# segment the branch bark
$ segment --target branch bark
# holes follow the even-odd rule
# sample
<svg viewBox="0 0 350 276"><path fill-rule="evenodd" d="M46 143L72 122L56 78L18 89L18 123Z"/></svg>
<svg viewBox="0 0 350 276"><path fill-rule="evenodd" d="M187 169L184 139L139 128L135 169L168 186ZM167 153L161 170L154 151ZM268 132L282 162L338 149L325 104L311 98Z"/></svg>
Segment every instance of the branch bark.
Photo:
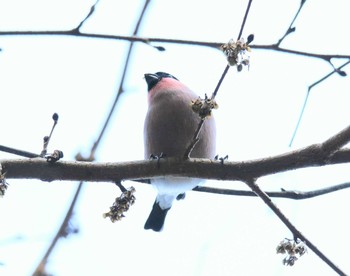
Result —
<svg viewBox="0 0 350 276"><path fill-rule="evenodd" d="M278 198L283 198L297 200L302 200L316 197L338 191L345 189L350 189L350 182L345 182L347 183L343 183L323 188L315 190L308 191L290 190L281 189L280 191L264 191L269 197ZM215 194L228 195L252 197L257 197L257 194L251 191L243 190L239 190L220 188L211 187L203 186L198 186L192 190L199 192L203 192Z"/></svg>
<svg viewBox="0 0 350 276"><path fill-rule="evenodd" d="M198 46L215 48L219 49L223 42L197 41L193 40L173 39L168 38L146 37L133 36L113 35L105 34L83 33L78 30L74 29L72 30L50 31L1 31L0 36L46 36L50 35L59 36L70 36L90 38L100 39L119 40L124 40L132 42L141 42L146 44L155 43L165 43L187 45L194 45ZM318 54L310 52L301 51L290 49L280 47L275 44L265 45L258 45L250 44L249 47L253 49L269 50L291 54L310 57L317 58L328 61L333 58L336 58L340 59L345 58L349 59L350 55L342 54Z"/></svg>
<svg viewBox="0 0 350 276"><path fill-rule="evenodd" d="M334 263L309 240L305 235L300 232L282 212L272 201L266 193L261 190L259 186L255 182L255 181L251 179L246 181L246 183L264 202L271 209L293 234L295 238L299 238L301 240L318 256L335 271L340 275L347 275Z"/></svg>
<svg viewBox="0 0 350 276"><path fill-rule="evenodd" d="M100 162L92 163L73 161L59 161L52 164L41 158L24 159L0 160L2 167L7 179L39 179L43 181L65 180L76 181L93 181L114 182L117 180L125 180L144 179L161 176L174 176L195 177L207 179L228 180L238 180L243 181L249 178L257 178L263 176L301 168L346 163L350 163L350 149L346 149L340 150L332 154L327 154L321 145L310 145L312 146L280 155L260 159L238 162L223 162L205 159L190 159L186 160L173 158L166 158L158 161L153 160L113 163L102 163Z"/></svg>

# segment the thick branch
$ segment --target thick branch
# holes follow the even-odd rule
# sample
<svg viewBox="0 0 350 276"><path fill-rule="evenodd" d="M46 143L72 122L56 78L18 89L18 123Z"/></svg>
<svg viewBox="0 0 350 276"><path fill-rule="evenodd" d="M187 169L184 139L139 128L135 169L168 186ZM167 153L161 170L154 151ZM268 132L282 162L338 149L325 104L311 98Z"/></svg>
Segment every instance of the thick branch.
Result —
<svg viewBox="0 0 350 276"><path fill-rule="evenodd" d="M191 159L187 160L171 158L167 158L155 161L151 160L117 163L94 163L67 161L61 161L51 164L40 158L9 160L0 160L2 167L7 179L39 179L45 181L63 180L80 181L96 181L113 182L117 180L128 180L150 178L160 176L177 176L198 177L207 179L230 180L243 180L249 178L254 178L290 170L314 166L320 166L350 162L350 149L341 150L330 156L324 155L321 145L312 145L312 146L299 150L284 154L266 158L240 162L224 162L202 159Z"/></svg>
<svg viewBox="0 0 350 276"><path fill-rule="evenodd" d="M176 176L199 177L207 179L230 180L241 180L257 178L263 176L290 170L314 166L320 166L350 162L350 149L337 150L350 141L350 126L320 144L315 144L298 150L275 156L261 159L239 162L224 162L201 159L191 159L187 160L172 158L165 158L157 161L152 160L118 163L94 163L61 161L51 164L40 158L36 158L24 160L4 160L0 161L7 178L19 178L40 179L44 181L63 180L92 181L106 181L129 180L171 175Z"/></svg>

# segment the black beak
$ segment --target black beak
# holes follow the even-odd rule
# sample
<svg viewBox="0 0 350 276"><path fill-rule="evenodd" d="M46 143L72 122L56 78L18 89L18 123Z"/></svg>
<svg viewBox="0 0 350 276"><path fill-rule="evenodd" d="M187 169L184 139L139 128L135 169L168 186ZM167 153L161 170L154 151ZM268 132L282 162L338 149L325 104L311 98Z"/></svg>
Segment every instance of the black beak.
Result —
<svg viewBox="0 0 350 276"><path fill-rule="evenodd" d="M157 74L147 73L144 76L147 84L148 86L148 91L149 91L161 80L161 76L160 78Z"/></svg>

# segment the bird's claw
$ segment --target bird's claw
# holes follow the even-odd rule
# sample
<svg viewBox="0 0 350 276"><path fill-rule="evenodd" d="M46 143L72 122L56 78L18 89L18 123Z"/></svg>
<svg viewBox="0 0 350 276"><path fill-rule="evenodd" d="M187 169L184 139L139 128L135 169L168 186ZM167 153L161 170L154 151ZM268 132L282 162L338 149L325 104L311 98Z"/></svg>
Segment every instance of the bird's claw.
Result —
<svg viewBox="0 0 350 276"><path fill-rule="evenodd" d="M159 169L160 165L160 160L161 158L165 158L166 157L166 153L165 155L162 151L159 155L151 154L149 158L149 159L153 160L157 160L157 166Z"/></svg>
<svg viewBox="0 0 350 276"><path fill-rule="evenodd" d="M177 195L176 200L181 200L185 199L186 195L185 193L180 193L182 194Z"/></svg>
<svg viewBox="0 0 350 276"><path fill-rule="evenodd" d="M220 162L223 166L224 161L227 160L228 160L228 155L227 155L223 157L219 157L219 155L216 155L214 158L215 161L220 161Z"/></svg>

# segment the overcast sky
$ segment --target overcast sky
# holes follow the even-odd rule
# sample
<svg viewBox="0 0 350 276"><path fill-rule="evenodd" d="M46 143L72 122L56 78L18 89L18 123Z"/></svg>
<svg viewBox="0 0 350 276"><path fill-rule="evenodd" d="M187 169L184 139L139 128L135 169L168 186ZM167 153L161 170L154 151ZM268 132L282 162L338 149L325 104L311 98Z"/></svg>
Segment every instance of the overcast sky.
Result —
<svg viewBox="0 0 350 276"><path fill-rule="evenodd" d="M102 216L120 193L112 183L86 183L75 210L73 224L79 228L79 233L59 242L46 268L52 275L199 275L334 275L333 271L311 251L292 267L282 266L283 256L274 252L281 239L293 236L260 199L189 192L185 200L176 203L169 213L162 233L144 231L143 226L152 206L156 193L150 186L126 181L124 185L136 187L136 202L123 220L114 224ZM97 137L116 94L129 43L125 41L57 36L0 36L1 144L33 152L40 153L44 136L50 133L53 112L61 116L48 149L62 149L65 160L73 160L78 151L86 156ZM335 74L311 90L308 104L292 147L288 147L309 86L333 70L330 64L320 59L254 49L250 55L250 67L239 73L231 67L217 96L219 107L215 112L218 133L217 150L220 156L229 155L229 160L240 161L269 156L323 141L349 125L349 79ZM96 156L100 162L138 160L143 159L143 122L147 107L147 90L143 73L162 71L171 73L200 95L212 93L226 65L226 59L219 50L204 47L154 43L167 49L161 52L143 43L135 44L122 96ZM5 197L0 200L1 221L0 234L0 275L31 275L61 223L76 189L78 183L58 181L50 183L31 180L9 180L10 186ZM168 1L152 0L140 29L139 36L218 42L226 42L238 35L247 1ZM297 227L343 270L350 273L348 253L350 226L347 219L350 191L343 191L304 201L274 199L276 203ZM295 23L296 31L288 36L281 45L285 48L323 54L350 54L348 0L316 1L308 0ZM0 0L0 31L51 30L68 30L76 27L88 13L95 1L48 1ZM276 43L285 33L299 6L300 0L267 0L253 2L243 34L244 38L254 32L256 45ZM93 14L83 26L81 32L120 35L131 35L145 1L100 0ZM349 181L349 164L319 168L311 168L264 177L258 181L264 190L312 190ZM243 183L208 181L207 185L247 190ZM0 152L0 159L18 157ZM337 67L347 60L332 60Z"/></svg>

